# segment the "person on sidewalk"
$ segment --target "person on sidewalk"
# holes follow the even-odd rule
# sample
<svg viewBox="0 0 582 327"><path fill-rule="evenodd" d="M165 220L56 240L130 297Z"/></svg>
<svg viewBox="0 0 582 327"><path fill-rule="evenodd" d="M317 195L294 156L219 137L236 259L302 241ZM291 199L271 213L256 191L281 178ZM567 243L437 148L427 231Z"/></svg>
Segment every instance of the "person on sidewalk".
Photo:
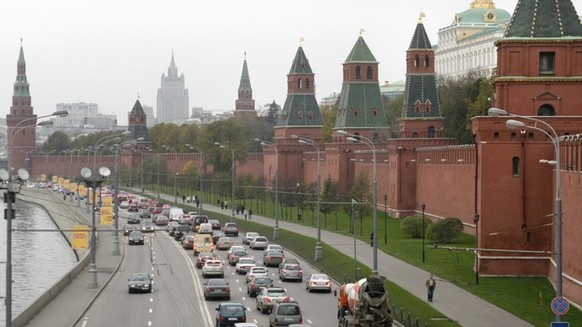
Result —
<svg viewBox="0 0 582 327"><path fill-rule="evenodd" d="M252 209L249 209L248 213L248 217L250 221L252 218Z"/></svg>
<svg viewBox="0 0 582 327"><path fill-rule="evenodd" d="M428 293L428 302L433 302L434 291L436 287L436 282L433 277L433 275L430 275L429 279L426 281L426 285Z"/></svg>
<svg viewBox="0 0 582 327"><path fill-rule="evenodd" d="M244 219L247 220L248 214L246 210L246 209L243 211Z"/></svg>

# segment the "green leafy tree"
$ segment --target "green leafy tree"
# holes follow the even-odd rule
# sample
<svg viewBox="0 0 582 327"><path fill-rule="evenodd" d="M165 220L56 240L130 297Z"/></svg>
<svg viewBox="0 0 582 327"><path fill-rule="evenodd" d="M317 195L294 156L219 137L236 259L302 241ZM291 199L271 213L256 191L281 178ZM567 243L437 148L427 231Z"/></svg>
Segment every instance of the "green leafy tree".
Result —
<svg viewBox="0 0 582 327"><path fill-rule="evenodd" d="M440 243L450 243L454 241L463 230L463 225L459 218L446 218L441 220L430 226L427 230L427 238L432 241Z"/></svg>
<svg viewBox="0 0 582 327"><path fill-rule="evenodd" d="M337 103L335 105L329 106L321 106L320 109L324 122L322 129L322 138L324 142L332 142L332 132L336 122L336 118L339 111L339 107Z"/></svg>
<svg viewBox="0 0 582 327"><path fill-rule="evenodd" d="M268 105L269 107L266 119L266 122L272 126L276 126L278 121L278 116L281 109L281 106L276 103L274 99L272 103Z"/></svg>
<svg viewBox="0 0 582 327"><path fill-rule="evenodd" d="M71 144L69 137L66 133L59 131L55 131L57 132L52 133L45 142L43 146L43 151L46 153L60 153L65 150L69 149Z"/></svg>
<svg viewBox="0 0 582 327"><path fill-rule="evenodd" d="M395 138L399 136L398 133L399 132L398 125L402 115L402 108L404 99L403 95L393 97L389 97L383 96L382 101L386 112L387 124L389 131L385 138Z"/></svg>

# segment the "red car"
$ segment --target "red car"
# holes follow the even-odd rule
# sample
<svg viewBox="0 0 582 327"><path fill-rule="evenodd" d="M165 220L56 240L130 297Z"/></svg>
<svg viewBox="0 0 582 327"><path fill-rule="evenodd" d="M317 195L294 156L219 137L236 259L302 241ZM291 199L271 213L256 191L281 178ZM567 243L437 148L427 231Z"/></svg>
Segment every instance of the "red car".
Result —
<svg viewBox="0 0 582 327"><path fill-rule="evenodd" d="M201 269L204 265L207 260L211 260L216 258L212 252L202 252L198 254L196 263L196 267L199 269Z"/></svg>

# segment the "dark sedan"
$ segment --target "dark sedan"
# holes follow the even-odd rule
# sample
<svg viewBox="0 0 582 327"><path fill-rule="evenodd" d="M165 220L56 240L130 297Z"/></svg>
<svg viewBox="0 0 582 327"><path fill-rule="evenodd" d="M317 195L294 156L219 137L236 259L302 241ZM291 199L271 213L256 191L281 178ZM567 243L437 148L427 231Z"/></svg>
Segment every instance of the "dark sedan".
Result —
<svg viewBox="0 0 582 327"><path fill-rule="evenodd" d="M240 322L246 322L246 307L241 303L232 303L228 302L226 303L222 303L216 308L217 312L215 326L218 327L229 327L234 326L235 323Z"/></svg>
<svg viewBox="0 0 582 327"><path fill-rule="evenodd" d="M230 291L229 284L222 278L217 278L215 279L210 279L205 283L204 292L204 298L207 300L211 298L219 298L223 299L230 300Z"/></svg>
<svg viewBox="0 0 582 327"><path fill-rule="evenodd" d="M129 293L140 292L147 292L151 293L153 288L153 278L146 273L133 273L128 280Z"/></svg>
<svg viewBox="0 0 582 327"><path fill-rule="evenodd" d="M131 245L137 244L140 245L144 245L144 236L142 232L138 231L133 231L129 233L128 240L128 244Z"/></svg>
<svg viewBox="0 0 582 327"><path fill-rule="evenodd" d="M130 224L141 224L141 218L139 218L139 216L135 214L131 214L127 219L127 223Z"/></svg>
<svg viewBox="0 0 582 327"><path fill-rule="evenodd" d="M273 287L273 282L269 277L265 276L256 276L251 282L247 284L247 294L251 297L256 297L260 290L264 288Z"/></svg>
<svg viewBox="0 0 582 327"><path fill-rule="evenodd" d="M272 250L265 252L263 255L263 264L266 266L274 266L278 267L282 262L284 258L284 257L283 253L277 250Z"/></svg>
<svg viewBox="0 0 582 327"><path fill-rule="evenodd" d="M139 229L140 226L139 225L131 224L127 224L122 228L124 229L123 234L124 236L128 236L132 231Z"/></svg>

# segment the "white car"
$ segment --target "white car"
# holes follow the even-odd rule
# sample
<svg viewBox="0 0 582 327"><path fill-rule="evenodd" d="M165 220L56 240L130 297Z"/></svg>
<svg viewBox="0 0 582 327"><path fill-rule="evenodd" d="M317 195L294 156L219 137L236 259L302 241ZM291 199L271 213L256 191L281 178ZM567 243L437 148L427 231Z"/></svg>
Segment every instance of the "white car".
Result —
<svg viewBox="0 0 582 327"><path fill-rule="evenodd" d="M245 235L244 239L243 237L243 244L245 244L249 245L251 240L255 237L260 235L256 232L248 232Z"/></svg>
<svg viewBox="0 0 582 327"><path fill-rule="evenodd" d="M250 242L249 247L252 249L262 249L264 250L268 245L268 239L264 236L255 236Z"/></svg>
<svg viewBox="0 0 582 327"><path fill-rule="evenodd" d="M269 251L278 251L282 253L284 253L283 247L281 245L275 244L268 244L264 251L264 253L267 253Z"/></svg>
<svg viewBox="0 0 582 327"><path fill-rule="evenodd" d="M256 266L250 268L246 275L246 282L247 284L252 281L255 276L259 275L268 276L268 271L266 267L256 267Z"/></svg>
<svg viewBox="0 0 582 327"><path fill-rule="evenodd" d="M245 274L249 271L251 267L256 267L256 262L254 258L250 257L240 257L235 267L235 271L239 274Z"/></svg>
<svg viewBox="0 0 582 327"><path fill-rule="evenodd" d="M119 204L119 208L124 209L128 209L129 207L129 202L127 201L123 201Z"/></svg>
<svg viewBox="0 0 582 327"><path fill-rule="evenodd" d="M228 250L227 254L230 254L237 251L244 251L246 250L244 246L236 245L232 245Z"/></svg>
<svg viewBox="0 0 582 327"><path fill-rule="evenodd" d="M224 278L224 268L222 262L219 260L206 260L203 267L202 268L202 276L205 278L211 277L215 277Z"/></svg>

